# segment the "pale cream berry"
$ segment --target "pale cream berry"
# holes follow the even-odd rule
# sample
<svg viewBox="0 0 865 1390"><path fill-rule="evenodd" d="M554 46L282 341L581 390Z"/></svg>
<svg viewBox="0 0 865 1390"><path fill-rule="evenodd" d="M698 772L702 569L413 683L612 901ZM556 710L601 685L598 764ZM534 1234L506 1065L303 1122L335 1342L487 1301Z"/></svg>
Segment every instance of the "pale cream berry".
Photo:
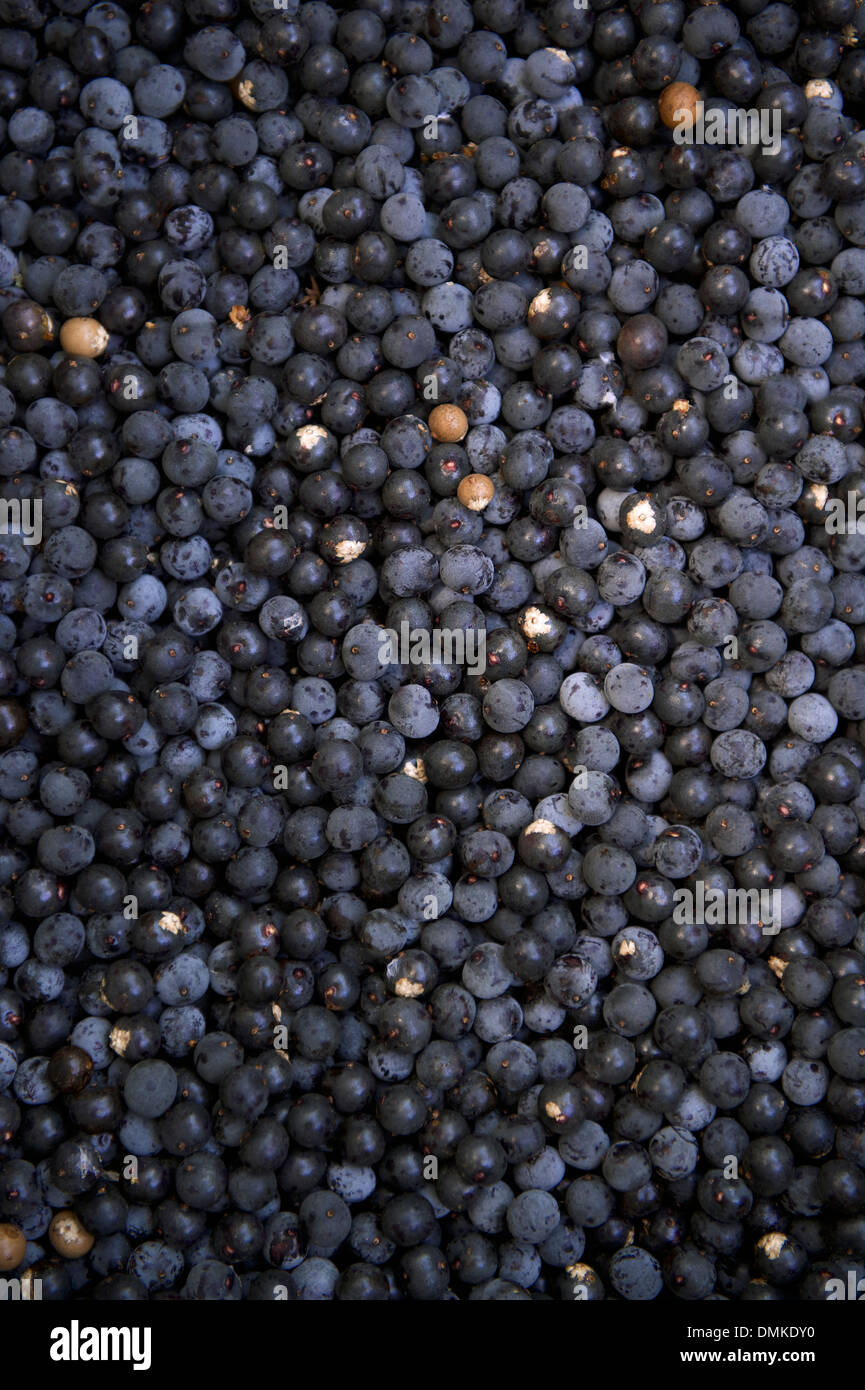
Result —
<svg viewBox="0 0 865 1390"><path fill-rule="evenodd" d="M98 320L88 317L75 317L66 321L60 329L60 341L62 349L69 354L76 357L96 358L104 352L109 340L109 333Z"/></svg>

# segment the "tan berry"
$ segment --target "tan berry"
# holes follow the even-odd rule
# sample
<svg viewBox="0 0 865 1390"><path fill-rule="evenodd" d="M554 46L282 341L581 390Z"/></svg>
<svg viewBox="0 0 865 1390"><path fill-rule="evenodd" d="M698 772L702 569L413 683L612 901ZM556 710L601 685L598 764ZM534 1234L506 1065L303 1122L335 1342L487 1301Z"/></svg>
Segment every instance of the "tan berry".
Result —
<svg viewBox="0 0 865 1390"><path fill-rule="evenodd" d="M7 1271L15 1268L21 1264L26 1254L26 1238L18 1227L11 1223L1 1223L0 1228L0 1270Z"/></svg>
<svg viewBox="0 0 865 1390"><path fill-rule="evenodd" d="M457 490L457 496L459 501L463 506L472 511L483 511L493 499L495 488L490 478L482 474L475 473L467 476L460 481Z"/></svg>
<svg viewBox="0 0 865 1390"><path fill-rule="evenodd" d="M109 333L98 320L87 317L76 317L66 321L60 331L60 342L63 350L73 356L92 358L98 357L104 352L109 340Z"/></svg>
<svg viewBox="0 0 865 1390"><path fill-rule="evenodd" d="M52 1245L59 1254L67 1258L78 1258L88 1253L94 1244L94 1237L83 1225L76 1213L71 1210L61 1210L55 1214L49 1225L48 1234Z"/></svg>
<svg viewBox="0 0 865 1390"><path fill-rule="evenodd" d="M435 407L431 412L429 418L429 427L435 439L440 442L449 443L459 442L464 438L468 430L468 420L464 411L456 405L450 404L442 404Z"/></svg>
<svg viewBox="0 0 865 1390"><path fill-rule="evenodd" d="M675 82L664 88L659 98L659 114L664 125L671 129L689 119L692 123L696 118L697 103L700 99L698 91L692 84L680 82Z"/></svg>

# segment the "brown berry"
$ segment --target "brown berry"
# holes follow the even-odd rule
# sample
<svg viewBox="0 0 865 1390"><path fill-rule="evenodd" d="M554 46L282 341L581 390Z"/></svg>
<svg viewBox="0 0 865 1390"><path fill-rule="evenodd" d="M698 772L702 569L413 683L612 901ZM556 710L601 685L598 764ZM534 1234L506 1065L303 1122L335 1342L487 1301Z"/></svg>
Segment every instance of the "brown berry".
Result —
<svg viewBox="0 0 865 1390"><path fill-rule="evenodd" d="M7 1271L15 1268L21 1264L25 1256L27 1243L26 1238L18 1227L11 1223L5 1222L0 1224L0 1270Z"/></svg>
<svg viewBox="0 0 865 1390"><path fill-rule="evenodd" d="M671 129L688 120L692 123L696 118L697 103L700 99L698 90L692 84L681 82L675 82L664 88L659 98L659 114L664 125Z"/></svg>
<svg viewBox="0 0 865 1390"><path fill-rule="evenodd" d="M464 411L458 406L451 404L442 404L437 406L431 411L428 423L434 438L439 442L452 443L461 441L465 436L468 430L468 420Z"/></svg>
<svg viewBox="0 0 865 1390"><path fill-rule="evenodd" d="M490 478L483 474L473 473L462 479L457 487L457 497L460 503L470 511L483 511L492 500L495 490L494 485Z"/></svg>
<svg viewBox="0 0 865 1390"><path fill-rule="evenodd" d="M48 1230L49 1239L55 1250L61 1255L67 1258L78 1258L88 1253L94 1244L94 1237L83 1225L75 1211L65 1209L57 1212L51 1221Z"/></svg>
<svg viewBox="0 0 865 1390"><path fill-rule="evenodd" d="M87 317L74 317L65 322L60 331L60 343L64 351L72 356L95 358L103 353L109 341L109 333L98 320Z"/></svg>
<svg viewBox="0 0 865 1390"><path fill-rule="evenodd" d="M73 1045L68 1045L59 1049L49 1061L46 1071L47 1078L57 1091L66 1094L74 1094L82 1090L90 1077L93 1067L92 1058L82 1049Z"/></svg>

